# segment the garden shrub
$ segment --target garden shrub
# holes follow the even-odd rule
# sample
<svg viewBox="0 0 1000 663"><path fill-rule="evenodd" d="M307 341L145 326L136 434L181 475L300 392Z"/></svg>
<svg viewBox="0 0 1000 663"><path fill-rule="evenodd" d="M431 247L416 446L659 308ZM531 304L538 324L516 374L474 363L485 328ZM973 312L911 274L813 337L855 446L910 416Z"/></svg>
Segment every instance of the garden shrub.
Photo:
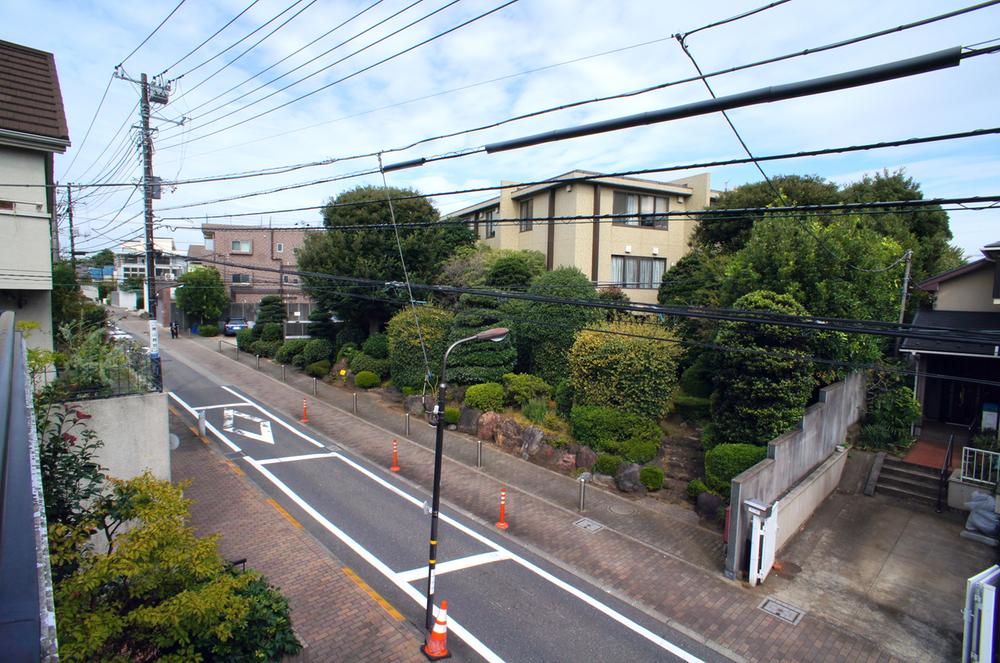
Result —
<svg viewBox="0 0 1000 663"><path fill-rule="evenodd" d="M308 364L305 369L305 372L309 375L316 378L322 378L328 375L330 371L331 365L329 359L325 359Z"/></svg>
<svg viewBox="0 0 1000 663"><path fill-rule="evenodd" d="M385 333L376 332L370 335L364 342L361 347L363 352L373 358L378 359L388 359L388 339Z"/></svg>
<svg viewBox="0 0 1000 663"><path fill-rule="evenodd" d="M708 356L703 353L689 366L682 373L680 379L680 386L686 395L694 397L709 398L713 389L711 369L709 365Z"/></svg>
<svg viewBox="0 0 1000 663"><path fill-rule="evenodd" d="M256 341L253 335L253 330L250 328L245 328L236 333L236 338L237 348L241 351L246 352L250 352L250 344Z"/></svg>
<svg viewBox="0 0 1000 663"><path fill-rule="evenodd" d="M306 366L306 361L304 353L299 353L294 355L291 362L294 367L302 369Z"/></svg>
<svg viewBox="0 0 1000 663"><path fill-rule="evenodd" d="M621 457L613 454L603 453L599 453L592 469L594 473L610 475L614 476L618 470L623 461Z"/></svg>
<svg viewBox="0 0 1000 663"><path fill-rule="evenodd" d="M454 313L432 306L421 306L416 309L406 308L397 313L388 323L388 342L390 369L390 374L397 387L421 387L425 381L427 367L425 363L424 348L426 348L426 359L430 367L440 367L448 332L454 317ZM419 319L419 334L416 326Z"/></svg>
<svg viewBox="0 0 1000 663"><path fill-rule="evenodd" d="M352 341L344 344L337 350L336 357L336 361L340 361L341 359L346 358L350 361L350 360L357 351L357 346Z"/></svg>
<svg viewBox="0 0 1000 663"><path fill-rule="evenodd" d="M286 317L286 307L280 295L267 295L262 298L259 304L256 317L257 325L262 326L269 324L277 324L280 328ZM263 340L278 340L266 338Z"/></svg>
<svg viewBox="0 0 1000 663"><path fill-rule="evenodd" d="M290 364L295 356L302 353L309 339L292 339L284 342L275 354L274 359L281 364Z"/></svg>
<svg viewBox="0 0 1000 663"><path fill-rule="evenodd" d="M348 322L336 333L335 342L336 347L341 347L349 343L353 344L356 347L364 341L366 336L365 331L353 324Z"/></svg>
<svg viewBox="0 0 1000 663"><path fill-rule="evenodd" d="M552 396L552 389L549 384L535 375L507 373L502 377L505 390L505 396L508 404L515 404L523 408L530 400L537 399L547 401Z"/></svg>
<svg viewBox="0 0 1000 663"><path fill-rule="evenodd" d="M303 358L306 365L312 364L324 360L328 360L333 352L333 348L329 341L322 339L312 339L307 342L302 351Z"/></svg>
<svg viewBox="0 0 1000 663"><path fill-rule="evenodd" d="M696 478L688 482L686 489L686 496L693 501L696 500L699 495L705 492L710 492L708 487L701 478Z"/></svg>
<svg viewBox="0 0 1000 663"><path fill-rule="evenodd" d="M641 416L607 407L577 405L571 410L570 419L572 435L581 443L590 446L597 451L611 451L618 452L630 448L635 455L642 456L648 455L649 446L642 446L643 443L653 443L653 456L663 433L655 422Z"/></svg>
<svg viewBox="0 0 1000 663"><path fill-rule="evenodd" d="M254 345L255 352L261 356L272 358L277 354L283 344L282 340L268 341L261 340L263 341L257 341Z"/></svg>
<svg viewBox="0 0 1000 663"><path fill-rule="evenodd" d="M454 407L446 407L444 411L444 423L447 425L457 425L460 419L461 413L460 408Z"/></svg>
<svg viewBox="0 0 1000 663"><path fill-rule="evenodd" d="M352 372L356 374L364 371L368 371L376 374L381 378L386 378L389 374L389 361L386 359L376 359L363 352L358 351L353 353L350 357L349 362L349 367Z"/></svg>
<svg viewBox="0 0 1000 663"><path fill-rule="evenodd" d="M687 395L684 391L680 391L675 394L672 405L674 412L678 414L688 421L696 422L708 420L711 416L710 403L710 399L702 397Z"/></svg>
<svg viewBox="0 0 1000 663"><path fill-rule="evenodd" d="M648 462L654 459L659 448L659 439L652 439L637 437L626 441L622 448L622 454L628 461L641 464Z"/></svg>
<svg viewBox="0 0 1000 663"><path fill-rule="evenodd" d="M369 371L359 371L354 377L354 382L357 387L363 389L369 389L378 386L380 383L380 378L376 373Z"/></svg>
<svg viewBox="0 0 1000 663"><path fill-rule="evenodd" d="M219 328L217 325L209 324L201 324L199 328L198 332L200 336L205 337L213 337L219 335Z"/></svg>
<svg viewBox="0 0 1000 663"><path fill-rule="evenodd" d="M764 459L767 454L767 447L750 444L719 444L705 454L706 485L711 489L729 498L732 478Z"/></svg>
<svg viewBox="0 0 1000 663"><path fill-rule="evenodd" d="M569 380L562 380L557 385L555 389L554 399L556 403L557 412L562 416L568 417L573 406L574 396L574 391L572 384Z"/></svg>
<svg viewBox="0 0 1000 663"><path fill-rule="evenodd" d="M282 341L283 339L283 328L282 324L274 322L269 322L265 323L258 323L254 329L259 330L258 335L259 339L267 342Z"/></svg>
<svg viewBox="0 0 1000 663"><path fill-rule="evenodd" d="M676 363L682 351L672 331L660 325L622 320L601 323L595 330L583 330L578 333L568 355L569 373L577 403L613 407L651 418L658 418L665 414L676 383Z"/></svg>
<svg viewBox="0 0 1000 663"><path fill-rule="evenodd" d="M649 466L641 468L639 477L641 482L647 490L654 491L661 489L664 482L664 473L661 468L654 466Z"/></svg>
<svg viewBox="0 0 1000 663"><path fill-rule="evenodd" d="M542 423L546 418L548 414L548 406L546 401L541 399L531 399L522 407L522 413L526 418L535 423Z"/></svg>
<svg viewBox="0 0 1000 663"><path fill-rule="evenodd" d="M894 447L906 447L912 440L912 425L920 420L921 412L920 406L913 396L912 390L907 386L899 384L876 394L870 399L865 419L860 432L860 440L862 444L879 449L890 449Z"/></svg>
<svg viewBox="0 0 1000 663"><path fill-rule="evenodd" d="M499 412L503 410L504 402L504 393L502 385L498 383L485 383L471 386L466 391L464 404L468 407L484 411L490 411Z"/></svg>
<svg viewBox="0 0 1000 663"><path fill-rule="evenodd" d="M468 342L455 347L449 358L447 381L459 385L478 384L488 382L500 382L503 375L514 370L518 352L509 338L500 342ZM510 326L500 308L500 302L494 298L464 294L459 298L457 312L448 334L448 344L492 328Z"/></svg>

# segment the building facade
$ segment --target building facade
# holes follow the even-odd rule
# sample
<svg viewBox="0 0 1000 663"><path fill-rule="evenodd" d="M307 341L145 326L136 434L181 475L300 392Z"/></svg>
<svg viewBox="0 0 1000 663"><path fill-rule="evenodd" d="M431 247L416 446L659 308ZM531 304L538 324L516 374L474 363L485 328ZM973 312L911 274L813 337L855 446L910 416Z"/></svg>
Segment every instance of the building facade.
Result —
<svg viewBox="0 0 1000 663"><path fill-rule="evenodd" d="M145 279L146 273L146 252L144 240L131 240L122 243L115 253L114 276L116 282L122 283L131 278ZM176 251L174 240L170 238L154 238L154 268L157 281L174 282L187 270L187 263L185 257L174 255Z"/></svg>
<svg viewBox="0 0 1000 663"><path fill-rule="evenodd" d="M55 215L54 154L64 153L70 143L59 83L53 54L6 42L0 40L0 264L4 265L0 279L0 308L14 310L19 321L35 323L39 326L27 338L28 346L51 349L53 344L51 315L52 261L59 254Z"/></svg>
<svg viewBox="0 0 1000 663"><path fill-rule="evenodd" d="M697 220L683 213L707 209L719 194L710 189L710 177L707 173L669 182L603 175L586 171L573 171L542 183L522 186L506 181L499 196L462 209L452 215L466 220L475 232L478 240L492 248L539 251L545 256L547 270L569 265L577 267L599 287L620 287L634 303L655 303L663 274L686 253ZM600 218L612 214L616 218Z"/></svg>

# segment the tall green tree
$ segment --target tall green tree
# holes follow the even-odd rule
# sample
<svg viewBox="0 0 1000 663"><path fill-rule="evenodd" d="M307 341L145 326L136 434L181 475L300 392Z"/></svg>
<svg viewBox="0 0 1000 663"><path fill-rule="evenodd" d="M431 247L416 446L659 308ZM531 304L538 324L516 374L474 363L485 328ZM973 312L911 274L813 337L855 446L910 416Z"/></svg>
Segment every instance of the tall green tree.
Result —
<svg viewBox="0 0 1000 663"><path fill-rule="evenodd" d="M511 338L504 341L496 343L473 342L460 345L455 348L449 358L447 382L457 384L476 384L488 382L501 382L503 375L514 371L518 352ZM495 298L464 294L459 299L458 310L451 326L446 345L495 327L511 327L501 308L501 303Z"/></svg>
<svg viewBox="0 0 1000 663"><path fill-rule="evenodd" d="M307 235L304 247L297 252L298 265L302 270L335 276L371 279L388 284L403 283L404 276L387 197L394 198L393 206L403 255L410 278L416 282L432 283L441 264L460 247L473 244L473 232L465 226L450 224L408 228L406 224L435 222L440 216L430 201L410 189L361 186L340 194L326 205L322 212L326 232ZM406 303L405 289L394 285L362 286L319 277L303 276L303 289L325 309L335 311L342 319L375 333Z"/></svg>
<svg viewBox="0 0 1000 663"><path fill-rule="evenodd" d="M102 249L91 256L88 260L89 265L93 267L98 268L113 265L114 263L114 253L109 249Z"/></svg>
<svg viewBox="0 0 1000 663"><path fill-rule="evenodd" d="M76 274L70 262L66 261L59 261L52 264L52 317L53 329L57 329L64 324L75 321L80 319L84 306L84 300Z"/></svg>
<svg viewBox="0 0 1000 663"><path fill-rule="evenodd" d="M420 306L415 309L408 307L401 310L389 321L387 328L387 340L390 372L394 385L398 387L421 388L429 372L437 377L440 369L448 335L454 316L452 312L432 306Z"/></svg>
<svg viewBox="0 0 1000 663"><path fill-rule="evenodd" d="M229 304L229 299L220 275L215 268L205 267L189 271L180 277L176 295L178 307L188 315L202 323L213 323L220 319L222 313Z"/></svg>
<svg viewBox="0 0 1000 663"><path fill-rule="evenodd" d="M258 325L268 323L276 323L280 324L284 322L286 317L286 307L281 297L277 295L268 295L263 297L259 303L256 322Z"/></svg>

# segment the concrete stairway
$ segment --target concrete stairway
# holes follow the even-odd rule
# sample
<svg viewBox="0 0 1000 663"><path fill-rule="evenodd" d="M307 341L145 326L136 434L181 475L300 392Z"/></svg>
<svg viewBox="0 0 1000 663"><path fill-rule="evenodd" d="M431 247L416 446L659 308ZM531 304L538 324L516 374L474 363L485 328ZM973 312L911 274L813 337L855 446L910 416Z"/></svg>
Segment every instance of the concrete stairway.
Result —
<svg viewBox="0 0 1000 663"><path fill-rule="evenodd" d="M909 500L934 507L937 503L938 493L938 471L932 468L905 462L891 457L886 456L877 480L876 491L882 494Z"/></svg>

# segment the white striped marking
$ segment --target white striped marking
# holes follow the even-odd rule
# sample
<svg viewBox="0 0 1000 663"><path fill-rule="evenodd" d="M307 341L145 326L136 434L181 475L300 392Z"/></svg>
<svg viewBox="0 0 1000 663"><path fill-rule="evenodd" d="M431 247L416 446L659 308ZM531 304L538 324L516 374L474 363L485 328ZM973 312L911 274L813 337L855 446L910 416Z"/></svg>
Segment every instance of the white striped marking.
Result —
<svg viewBox="0 0 1000 663"><path fill-rule="evenodd" d="M279 417L267 410L260 405L245 397L227 386L220 387L226 391L243 400L245 404L253 407L271 419L275 422L301 438L320 448L326 448L325 445L287 423Z"/></svg>
<svg viewBox="0 0 1000 663"><path fill-rule="evenodd" d="M309 454L294 456L262 460L256 461L262 465L272 464L324 458L330 458L339 455L335 452L325 453Z"/></svg>
<svg viewBox="0 0 1000 663"><path fill-rule="evenodd" d="M215 405L197 406L192 408L195 411L200 411L214 409L227 408L238 407L251 406L245 402L240 402L238 403L231 403Z"/></svg>
<svg viewBox="0 0 1000 663"><path fill-rule="evenodd" d="M509 559L510 555L503 551L492 551L494 552L483 553L441 563L435 565L435 575L456 571L480 565ZM428 571L427 567L422 567L398 573L398 577L406 582L412 582L426 578Z"/></svg>
<svg viewBox="0 0 1000 663"><path fill-rule="evenodd" d="M206 428L217 437L232 450L242 454L242 449L234 443L221 431L212 424L206 421ZM173 392L169 392L169 396L172 398L195 418L199 417L196 410Z"/></svg>

